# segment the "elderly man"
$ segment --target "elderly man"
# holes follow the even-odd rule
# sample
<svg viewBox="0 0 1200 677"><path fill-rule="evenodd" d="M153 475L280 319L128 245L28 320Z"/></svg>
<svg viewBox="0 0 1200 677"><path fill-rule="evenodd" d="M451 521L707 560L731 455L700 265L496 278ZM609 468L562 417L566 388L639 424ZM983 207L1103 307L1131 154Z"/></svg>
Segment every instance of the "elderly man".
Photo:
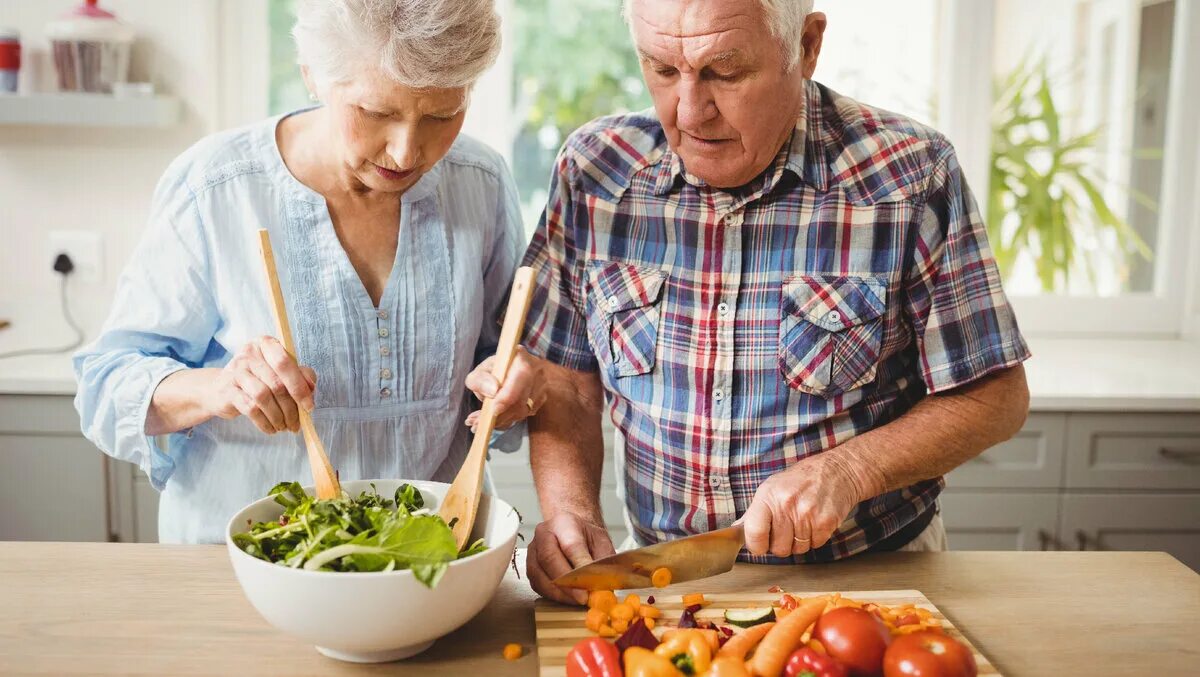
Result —
<svg viewBox="0 0 1200 677"><path fill-rule="evenodd" d="M937 501L944 473L1017 432L1026 417L1028 393L1021 363L1029 354L1003 292L979 216L949 142L939 134L902 117L860 104L812 81L827 20L806 0L630 0L625 10L656 113L602 117L571 135L559 157L546 212L525 259L539 270L539 286L527 326L527 348L548 361L550 402L531 422L532 467L544 517L529 548L528 575L537 592L563 602L585 599L551 582L569 569L613 552L598 500L604 446L599 419L605 402L617 430L616 455L631 534L640 545L700 533L744 520L747 561L825 562L868 551L945 548Z"/></svg>

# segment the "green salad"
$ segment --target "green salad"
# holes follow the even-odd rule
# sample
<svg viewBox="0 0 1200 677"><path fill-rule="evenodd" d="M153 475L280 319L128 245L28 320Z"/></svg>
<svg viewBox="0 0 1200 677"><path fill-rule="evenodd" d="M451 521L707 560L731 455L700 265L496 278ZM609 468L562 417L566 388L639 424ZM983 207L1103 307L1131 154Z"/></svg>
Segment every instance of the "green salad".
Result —
<svg viewBox="0 0 1200 677"><path fill-rule="evenodd" d="M459 553L450 527L441 517L424 508L424 498L417 488L409 484L398 486L393 501L379 495L374 485L355 498L344 494L341 498L321 500L307 494L297 482L281 482L268 493L286 509L277 521L251 524L248 531L234 535L234 543L248 555L284 566L309 570L348 572L374 572L409 569L427 588L435 587L452 561L481 552L486 549L481 538Z"/></svg>

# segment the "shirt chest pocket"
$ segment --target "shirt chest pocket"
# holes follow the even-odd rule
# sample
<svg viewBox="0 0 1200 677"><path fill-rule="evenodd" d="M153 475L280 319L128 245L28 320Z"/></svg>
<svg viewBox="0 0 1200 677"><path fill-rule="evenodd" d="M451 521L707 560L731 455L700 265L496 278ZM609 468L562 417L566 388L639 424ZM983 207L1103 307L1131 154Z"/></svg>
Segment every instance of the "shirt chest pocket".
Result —
<svg viewBox="0 0 1200 677"><path fill-rule="evenodd" d="M782 288L779 357L779 367L789 386L800 391L824 397L832 397L863 386L874 379L881 349L887 289L885 279L874 277L802 275L786 280Z"/></svg>
<svg viewBox="0 0 1200 677"><path fill-rule="evenodd" d="M596 353L616 377L649 374L655 367L660 311L659 303L666 274L663 270L609 261L591 261L588 267L588 310L590 339Z"/></svg>

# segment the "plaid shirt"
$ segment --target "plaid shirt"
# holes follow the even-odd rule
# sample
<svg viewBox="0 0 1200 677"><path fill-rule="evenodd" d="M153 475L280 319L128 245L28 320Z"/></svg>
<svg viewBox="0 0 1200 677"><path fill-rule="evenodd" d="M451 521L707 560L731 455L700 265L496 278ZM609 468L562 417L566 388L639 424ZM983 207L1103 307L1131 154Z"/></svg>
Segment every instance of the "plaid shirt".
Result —
<svg viewBox="0 0 1200 677"><path fill-rule="evenodd" d="M760 484L773 473L898 418L930 392L946 391L1022 361L1029 355L1002 288L981 221L951 146L940 134L899 116L870 108L810 81L805 115L770 167L747 185L735 190L715 189L687 173L656 119L646 113L600 118L572 134L559 155L547 206L524 261L538 270L538 286L525 331L529 351L574 370L599 371L618 436L617 460L629 522L639 543L657 542L727 526L744 513ZM864 551L934 509L944 481L937 478L863 501L827 543L795 560L828 561Z"/></svg>

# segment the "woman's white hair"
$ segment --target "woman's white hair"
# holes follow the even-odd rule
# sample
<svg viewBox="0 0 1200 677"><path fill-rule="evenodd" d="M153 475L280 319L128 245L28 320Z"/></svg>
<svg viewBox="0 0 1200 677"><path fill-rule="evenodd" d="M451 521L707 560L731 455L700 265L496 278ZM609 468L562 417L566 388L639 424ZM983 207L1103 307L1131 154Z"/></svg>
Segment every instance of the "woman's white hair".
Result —
<svg viewBox="0 0 1200 677"><path fill-rule="evenodd" d="M803 51L801 42L805 19L813 10L815 0L759 0L765 14L768 28L784 50L789 70L799 64ZM631 24L631 6L634 0L624 0L624 15L627 23Z"/></svg>
<svg viewBox="0 0 1200 677"><path fill-rule="evenodd" d="M365 67L376 67L401 84L417 89L469 87L494 63L500 50L501 37L500 20L492 0L299 0L292 34L297 48L298 63L307 67L318 86L347 82Z"/></svg>

